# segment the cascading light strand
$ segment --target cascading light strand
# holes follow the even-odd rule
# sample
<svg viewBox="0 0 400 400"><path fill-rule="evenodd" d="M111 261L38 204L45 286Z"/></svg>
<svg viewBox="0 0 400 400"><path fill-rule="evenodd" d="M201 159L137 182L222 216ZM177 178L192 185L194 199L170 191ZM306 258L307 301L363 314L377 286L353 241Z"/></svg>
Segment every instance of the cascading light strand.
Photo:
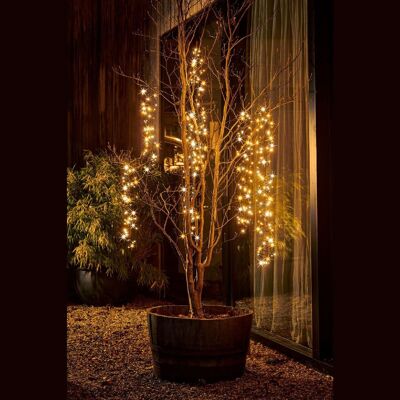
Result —
<svg viewBox="0 0 400 400"><path fill-rule="evenodd" d="M253 226L255 231L255 240L257 244L257 265L261 267L269 265L275 255L275 246L273 222L273 185L275 176L272 172L271 165L271 157L274 150L274 122L270 113L266 107L261 107L252 118L246 111L240 114L242 124L237 136L243 148L242 161L237 168L239 175L237 200L239 204L237 221L241 228L241 233L245 232L247 227Z"/></svg>
<svg viewBox="0 0 400 400"><path fill-rule="evenodd" d="M143 127L143 141L144 139L143 147L142 156L149 157L150 163L155 163L158 159L158 154L159 146L156 135L155 130L155 113L158 106L157 102L158 96L157 94L149 95L147 89L142 88L140 92L142 97L141 108L141 115L143 119L144 126Z"/></svg>
<svg viewBox="0 0 400 400"><path fill-rule="evenodd" d="M189 73L190 95L192 100L186 113L187 129L188 134L187 139L191 150L188 157L189 165L190 184L188 188L183 184L182 191L189 193L190 198L190 202L193 206L189 210L183 209L183 214L190 213L190 226L185 229L181 236L182 240L190 235L196 244L200 240L199 227L200 212L196 209L197 201L196 196L198 184L201 177L204 172L206 159L209 148L209 138L207 125L208 123L208 116L203 104L202 97L206 90L206 82L202 77L205 71L204 66L204 60L201 55L199 47L192 50L192 57L189 62L188 75Z"/></svg>
<svg viewBox="0 0 400 400"><path fill-rule="evenodd" d="M121 239L128 242L128 248L134 248L136 244L134 236L134 231L138 229L138 220L134 201L137 196L137 188L139 181L139 174L149 172L155 167L158 160L159 146L155 130L155 113L158 106L157 102L158 96L157 94L150 95L147 89L143 88L139 91L142 97L141 106L141 115L143 119L143 150L141 155L144 162L139 171L128 163L124 165L122 176L122 199L125 205L124 217L121 235Z"/></svg>
<svg viewBox="0 0 400 400"><path fill-rule="evenodd" d="M121 239L128 242L128 248L134 248L136 244L136 240L134 238L133 232L138 229L137 222L138 224L136 212L131 205L134 203L135 192L135 188L138 182L136 176L136 169L128 164L125 164L123 168L122 183L122 194L121 196L123 201L126 206L124 212L124 217L121 236Z"/></svg>

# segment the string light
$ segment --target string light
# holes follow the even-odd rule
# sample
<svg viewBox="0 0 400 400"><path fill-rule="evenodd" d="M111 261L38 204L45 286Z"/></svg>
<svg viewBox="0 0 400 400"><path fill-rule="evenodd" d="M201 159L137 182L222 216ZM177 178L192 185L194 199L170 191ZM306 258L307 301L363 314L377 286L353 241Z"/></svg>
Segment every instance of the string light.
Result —
<svg viewBox="0 0 400 400"><path fill-rule="evenodd" d="M255 240L259 244L257 248L257 265L261 267L270 265L275 254L275 247L273 223L274 216L272 191L275 177L271 169L271 158L275 147L273 130L275 125L268 107L263 106L251 115L244 110L239 113L239 127L235 141L240 162L236 169L238 176L237 187L238 213L237 220L240 227L240 232L245 233L248 226L253 226L256 236ZM202 99L206 91L207 83L203 78L204 72L204 61L199 48L193 48L188 64L188 90L191 101L185 116L186 140L191 149L187 158L189 171L180 170L188 175L190 179L180 186L179 191L185 196L189 196L190 209L183 205L182 212L186 216L190 226L185 225L179 237L185 241L190 238L197 243L200 239L199 225L200 215L196 201L198 193L199 184L205 177L209 154L212 144L208 128L209 116L202 104ZM140 92L142 97L141 106L141 114L144 122L143 131L144 142L142 156L146 161L143 171L149 173L158 160L159 145L156 140L155 127L155 112L157 108L157 95L150 96L144 87ZM133 171L130 165L125 165L123 171L123 200L129 210L134 203L135 191L139 181L139 172ZM137 216L130 211L125 216L121 237L130 242L130 247L134 246L135 242L132 236L132 231L137 228Z"/></svg>
<svg viewBox="0 0 400 400"><path fill-rule="evenodd" d="M271 154L274 149L274 138L272 133L274 125L271 115L266 106L261 106L254 116L243 110L239 115L240 125L237 138L241 163L238 168L239 178L238 184L239 192L239 210L238 221L241 226L241 232L245 232L247 227L253 224L257 236L256 240L263 244L257 248L257 260L260 267L270 265L274 252L274 242L273 225L272 198L271 194L274 176L271 172ZM201 100L206 89L206 82L202 77L204 72L200 49L196 48L192 52L192 57L189 63L189 79L191 91L194 95L195 110L191 109L186 115L187 119L187 129L188 135L187 140L192 149L189 159L190 176L192 177L190 191L194 191L199 174L204 172L206 155L210 144L207 127L207 114ZM197 227L197 221L200 217L196 209L192 207L189 211L191 218L190 232L196 243L200 238ZM257 188L256 193L251 189Z"/></svg>
<svg viewBox="0 0 400 400"><path fill-rule="evenodd" d="M272 202L273 202L272 192L275 175L271 172L271 154L274 148L274 139L272 131L274 124L270 113L265 106L261 106L252 118L245 110L240 113L242 128L246 125L247 136L245 141L243 137L244 129L240 130L237 136L238 142L242 143L243 151L241 163L237 169L240 177L238 186L239 192L237 199L239 204L237 221L241 227L241 233L245 233L250 225L254 226L255 236L254 240L260 244L257 248L257 266L262 267L270 265L275 254L275 243L274 239Z"/></svg>
<svg viewBox="0 0 400 400"><path fill-rule="evenodd" d="M197 209L196 198L196 188L200 182L199 179L205 174L207 154L210 147L208 128L209 119L206 110L202 105L202 98L206 90L207 85L206 80L202 78L205 71L204 66L204 60L201 56L201 52L199 48L193 48L188 64L188 78L190 96L194 99L186 113L186 122L187 142L190 147L190 153L188 157L188 165L189 169L188 174L191 178L189 184L185 183L180 189L183 194L190 196L190 202L193 206L188 210L184 207L182 212L190 215L190 225L185 228L180 238L185 239L189 236L196 241L200 241L199 227L198 223L200 219L200 215ZM187 232L191 233L188 236Z"/></svg>
<svg viewBox="0 0 400 400"><path fill-rule="evenodd" d="M157 100L158 97L156 93L152 96L148 95L146 88L142 88L140 92L142 97L141 106L141 115L143 119L144 124L143 128L144 138L142 156L150 156L150 163L155 163L158 159L158 152L159 146L156 140L155 127L155 113L158 107Z"/></svg>
<svg viewBox="0 0 400 400"><path fill-rule="evenodd" d="M138 229L137 222L137 216L136 211L131 209L134 195L133 190L136 186L138 182L135 177L136 169L132 167L128 164L125 164L123 168L122 184L122 192L123 192L121 196L123 201L126 206L124 213L123 227L122 228L121 239L128 242L128 248L134 248L136 244L136 240L133 237L133 231Z"/></svg>
<svg viewBox="0 0 400 400"><path fill-rule="evenodd" d="M139 93L142 97L141 106L141 115L143 119L143 137L144 141L143 146L142 157L144 161L144 172L149 173L153 167L157 167L159 144L156 137L155 130L155 113L158 107L157 100L158 94L149 95L147 89L142 88ZM128 242L128 248L134 248L136 244L134 237L133 232L138 229L138 221L136 213L134 209L134 200L137 196L136 190L139 183L139 173L142 171L137 171L136 168L126 163L123 168L122 185L122 199L126 207L124 214L125 215L122 228L121 239Z"/></svg>

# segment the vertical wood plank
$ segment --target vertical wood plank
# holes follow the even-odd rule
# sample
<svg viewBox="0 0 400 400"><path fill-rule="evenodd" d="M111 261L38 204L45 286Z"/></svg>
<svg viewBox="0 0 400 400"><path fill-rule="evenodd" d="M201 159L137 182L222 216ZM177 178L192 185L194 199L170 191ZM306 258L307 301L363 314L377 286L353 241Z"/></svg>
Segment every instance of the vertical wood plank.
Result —
<svg viewBox="0 0 400 400"><path fill-rule="evenodd" d="M69 91L67 120L68 142L67 154L69 166L83 164L83 150L88 149L95 151L105 148L108 143L119 149L132 149L135 155L139 154L141 145L141 130L142 124L139 111L138 88L132 79L120 76L113 71L113 67L120 67L128 75L143 73L144 68L146 42L143 38L134 34L138 32L147 33L149 26L147 14L149 2L145 0L120 0L116 2L112 0L71 0L68 4L68 54L69 58L68 79Z"/></svg>

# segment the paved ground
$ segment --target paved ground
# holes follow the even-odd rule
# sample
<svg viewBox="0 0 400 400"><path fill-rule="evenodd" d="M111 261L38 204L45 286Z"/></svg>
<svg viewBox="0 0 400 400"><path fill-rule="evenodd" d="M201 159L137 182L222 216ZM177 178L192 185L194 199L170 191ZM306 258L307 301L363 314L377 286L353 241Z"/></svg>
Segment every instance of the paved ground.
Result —
<svg viewBox="0 0 400 400"><path fill-rule="evenodd" d="M313 400L332 399L332 378L303 365L261 344L252 341L244 375L236 380L211 384L179 384L162 381L154 377L152 370L151 353L147 334L146 317L146 308L159 303L146 299L140 299L136 303L123 307L92 307L72 305L68 307L68 355L68 400L163 400L172 399L176 400L263 399L277 400L282 399L308 399Z"/></svg>

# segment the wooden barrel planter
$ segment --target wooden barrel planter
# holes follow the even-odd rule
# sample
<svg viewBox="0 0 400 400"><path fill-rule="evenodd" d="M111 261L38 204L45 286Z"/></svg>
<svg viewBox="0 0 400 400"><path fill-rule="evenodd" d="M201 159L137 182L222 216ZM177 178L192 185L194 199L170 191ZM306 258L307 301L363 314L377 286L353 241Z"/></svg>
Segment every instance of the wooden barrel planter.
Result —
<svg viewBox="0 0 400 400"><path fill-rule="evenodd" d="M192 319L178 316L181 314L186 315L188 310L187 306L168 305L151 308L148 312L148 323L153 359L154 374L161 379L180 382L191 382L202 380L209 382L232 379L241 376L245 369L246 357L249 347L250 335L252 320L252 311L243 311L240 315L228 316L216 319ZM234 309L230 306L204 306L205 312L211 314L226 314Z"/></svg>

